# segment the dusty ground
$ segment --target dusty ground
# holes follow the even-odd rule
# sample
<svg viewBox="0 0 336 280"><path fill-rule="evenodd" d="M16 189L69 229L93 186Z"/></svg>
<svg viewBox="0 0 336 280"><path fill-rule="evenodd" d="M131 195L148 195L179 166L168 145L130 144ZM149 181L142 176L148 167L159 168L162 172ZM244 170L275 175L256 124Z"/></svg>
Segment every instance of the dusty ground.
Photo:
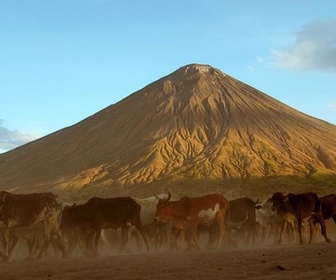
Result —
<svg viewBox="0 0 336 280"><path fill-rule="evenodd" d="M72 279L162 279L255 279L336 279L336 242L331 244L319 243L308 245L285 245L281 247L268 246L263 248L229 249L220 251L160 253L115 255L94 258L78 257L63 259L50 258L40 261L26 261L16 259L9 263L0 263L1 279Z"/></svg>
<svg viewBox="0 0 336 280"><path fill-rule="evenodd" d="M263 246L259 245L253 247L233 249L225 249L213 251L171 252L133 253L118 254L105 248L104 256L93 258L85 257L81 255L74 256L68 259L63 259L50 256L43 260L26 261L21 251L17 251L14 258L10 263L0 262L0 279L12 279L19 280L32 279L36 280L48 279L52 280L57 279L71 280L80 279L158 279L162 280L169 279L260 279L336 279L336 226L328 220L327 226L329 237L334 241L329 244L320 239L309 245L287 244L277 247L269 243ZM132 245L128 244L130 250Z"/></svg>

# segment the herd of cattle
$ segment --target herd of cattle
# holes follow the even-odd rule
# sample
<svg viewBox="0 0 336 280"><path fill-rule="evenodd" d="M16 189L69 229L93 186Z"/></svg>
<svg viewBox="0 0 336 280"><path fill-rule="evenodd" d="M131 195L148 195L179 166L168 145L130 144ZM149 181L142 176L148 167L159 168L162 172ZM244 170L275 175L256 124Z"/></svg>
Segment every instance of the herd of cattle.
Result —
<svg viewBox="0 0 336 280"><path fill-rule="evenodd" d="M0 191L0 256L6 261L11 260L19 239L23 240L21 244L26 244L29 258L41 258L48 254L48 248L52 246L56 254L60 252L63 257L69 257L76 249L86 255L95 256L99 254L100 244L107 242L112 246L117 246L119 251L123 251L130 237L134 239L139 249L145 247L147 251L161 249L165 247L171 250L202 249L204 239L208 248L220 248L224 246L231 246L235 247L265 242L270 236L275 244L281 244L286 237L288 241L304 243L309 230L309 244L319 230L326 242L330 242L326 229L325 220L332 218L336 224L336 195L332 194L321 197L312 192L296 194L291 193L285 194L277 192L263 202L255 201L247 197L238 198L228 201L222 194L211 194L200 197L184 197L180 199L172 199L170 193L146 198L125 197L105 198L93 197L83 204L65 205L58 200L57 196L52 193L13 194L5 191Z"/></svg>

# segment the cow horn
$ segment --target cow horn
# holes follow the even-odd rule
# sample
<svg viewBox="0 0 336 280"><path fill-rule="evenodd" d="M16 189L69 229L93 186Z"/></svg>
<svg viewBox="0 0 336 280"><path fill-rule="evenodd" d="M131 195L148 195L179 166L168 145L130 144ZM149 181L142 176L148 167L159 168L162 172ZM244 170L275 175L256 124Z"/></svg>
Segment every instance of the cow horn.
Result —
<svg viewBox="0 0 336 280"><path fill-rule="evenodd" d="M160 197L154 193L153 192L154 197L158 200L160 200Z"/></svg>
<svg viewBox="0 0 336 280"><path fill-rule="evenodd" d="M168 190L168 196L166 200L164 201L168 202L171 198L171 194Z"/></svg>

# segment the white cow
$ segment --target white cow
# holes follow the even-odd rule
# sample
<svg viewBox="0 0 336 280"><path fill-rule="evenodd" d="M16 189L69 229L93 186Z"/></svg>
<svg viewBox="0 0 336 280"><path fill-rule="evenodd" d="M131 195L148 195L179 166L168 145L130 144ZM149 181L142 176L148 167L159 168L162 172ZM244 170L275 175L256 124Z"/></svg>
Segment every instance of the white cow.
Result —
<svg viewBox="0 0 336 280"><path fill-rule="evenodd" d="M296 236L297 221L294 215L287 213L281 217L277 215L275 208L273 207L273 203L271 199L267 199L260 203L256 203L256 219L262 229L261 241L264 243L266 236L270 236L271 232L273 233L274 237L274 244L278 245L282 243L283 232L286 232L288 229L290 239L295 242Z"/></svg>
<svg viewBox="0 0 336 280"><path fill-rule="evenodd" d="M157 195L145 198L131 197L141 206L140 219L143 227L148 237L156 248L160 247L168 242L167 231L167 225L163 224L155 220L156 214L156 206L159 199L163 199L167 197L166 193L165 194ZM137 231L131 231L131 235L135 237L138 245L139 250L141 247L141 240L138 236Z"/></svg>
<svg viewBox="0 0 336 280"><path fill-rule="evenodd" d="M59 230L60 220L62 209L61 203L57 201L57 196L51 193L14 194L4 191L0 191L0 219L1 223L0 234L1 234L4 248L3 259L7 261L11 259L12 253L16 246L19 238L23 238L27 240L27 244L29 248L30 256L37 250L39 258L42 258L46 252L50 241L55 234L60 248L63 252L63 245Z"/></svg>

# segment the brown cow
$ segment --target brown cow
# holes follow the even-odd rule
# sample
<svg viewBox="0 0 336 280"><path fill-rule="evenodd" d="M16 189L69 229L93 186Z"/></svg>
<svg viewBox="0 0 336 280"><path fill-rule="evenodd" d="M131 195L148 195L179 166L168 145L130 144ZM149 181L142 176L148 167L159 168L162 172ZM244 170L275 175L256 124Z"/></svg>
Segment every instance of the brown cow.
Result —
<svg viewBox="0 0 336 280"><path fill-rule="evenodd" d="M322 215L324 219L325 220L329 220L327 219L333 218L334 223L336 224L336 194L330 194L319 198L321 202L322 206ZM318 227L315 227L314 237L315 236L316 236L318 231ZM314 219L314 227L316 223L316 222Z"/></svg>
<svg viewBox="0 0 336 280"><path fill-rule="evenodd" d="M4 250L4 260L9 260L10 258L11 252L15 247L19 238L24 236L33 234L35 229L38 235L42 236L42 243L38 254L38 258L42 258L48 247L49 242L52 235L56 235L59 247L63 250L59 228L61 219L62 209L61 203L57 201L57 196L51 193L16 194L14 194L4 191L0 191L0 220L2 223Z"/></svg>
<svg viewBox="0 0 336 280"><path fill-rule="evenodd" d="M333 218L333 219L336 225L336 194L330 194L319 198L322 204L322 213L324 220L329 220L327 219Z"/></svg>
<svg viewBox="0 0 336 280"><path fill-rule="evenodd" d="M288 214L294 215L297 220L298 229L300 241L300 245L303 243L302 236L302 224L304 220L313 218L315 220L320 224L322 230L322 234L327 242L330 242L330 240L327 236L325 223L322 214L322 205L316 193L310 192L305 193L297 194L290 193L286 196L279 192L273 194L272 198L273 206L276 210L278 215L282 217ZM311 243L313 234L313 229L311 225L310 230L310 236L309 243ZM280 234L282 236L283 227ZM285 222L282 224L285 225Z"/></svg>
<svg viewBox="0 0 336 280"><path fill-rule="evenodd" d="M88 200L85 204L79 205L68 206L64 208L62 218L61 228L63 232L73 229L86 234L86 244L91 247L94 255L98 255L98 245L102 230L110 228L115 229L122 227L122 239L119 251L123 250L128 240L128 230L130 225L134 225L144 240L148 252L149 250L149 245L147 237L144 233L140 219L140 207L132 198L128 197L104 198L99 198L95 197Z"/></svg>
<svg viewBox="0 0 336 280"><path fill-rule="evenodd" d="M230 213L227 217L228 217L228 224L230 225L230 229L235 229L238 236L244 239L245 244L252 244L255 242L255 238L257 234L256 208L256 202L251 199L252 198L246 197L234 199L229 201Z"/></svg>
<svg viewBox="0 0 336 280"><path fill-rule="evenodd" d="M225 223L225 217L228 210L228 202L225 197L219 194L212 194L201 197L189 198L191 197L184 197L177 201L170 201L171 196L169 192L167 199L160 199L157 204L156 209L156 219L165 223L171 223L172 227L178 230L183 231L190 230L190 239L187 246L190 247L192 241L198 250L202 248L199 242L197 228L202 225L207 226L217 225L219 230L219 237L217 243L217 247L219 246L224 238L226 232Z"/></svg>
<svg viewBox="0 0 336 280"><path fill-rule="evenodd" d="M71 209L75 208L76 204L71 205L73 206L66 205L63 209L62 218L60 227L65 245L65 257L69 257L73 252L76 246L80 246L83 250L85 255L89 256L94 255L92 245L94 234L93 229L88 227L84 227L84 221L82 228L77 225L79 218L75 219L71 213Z"/></svg>

